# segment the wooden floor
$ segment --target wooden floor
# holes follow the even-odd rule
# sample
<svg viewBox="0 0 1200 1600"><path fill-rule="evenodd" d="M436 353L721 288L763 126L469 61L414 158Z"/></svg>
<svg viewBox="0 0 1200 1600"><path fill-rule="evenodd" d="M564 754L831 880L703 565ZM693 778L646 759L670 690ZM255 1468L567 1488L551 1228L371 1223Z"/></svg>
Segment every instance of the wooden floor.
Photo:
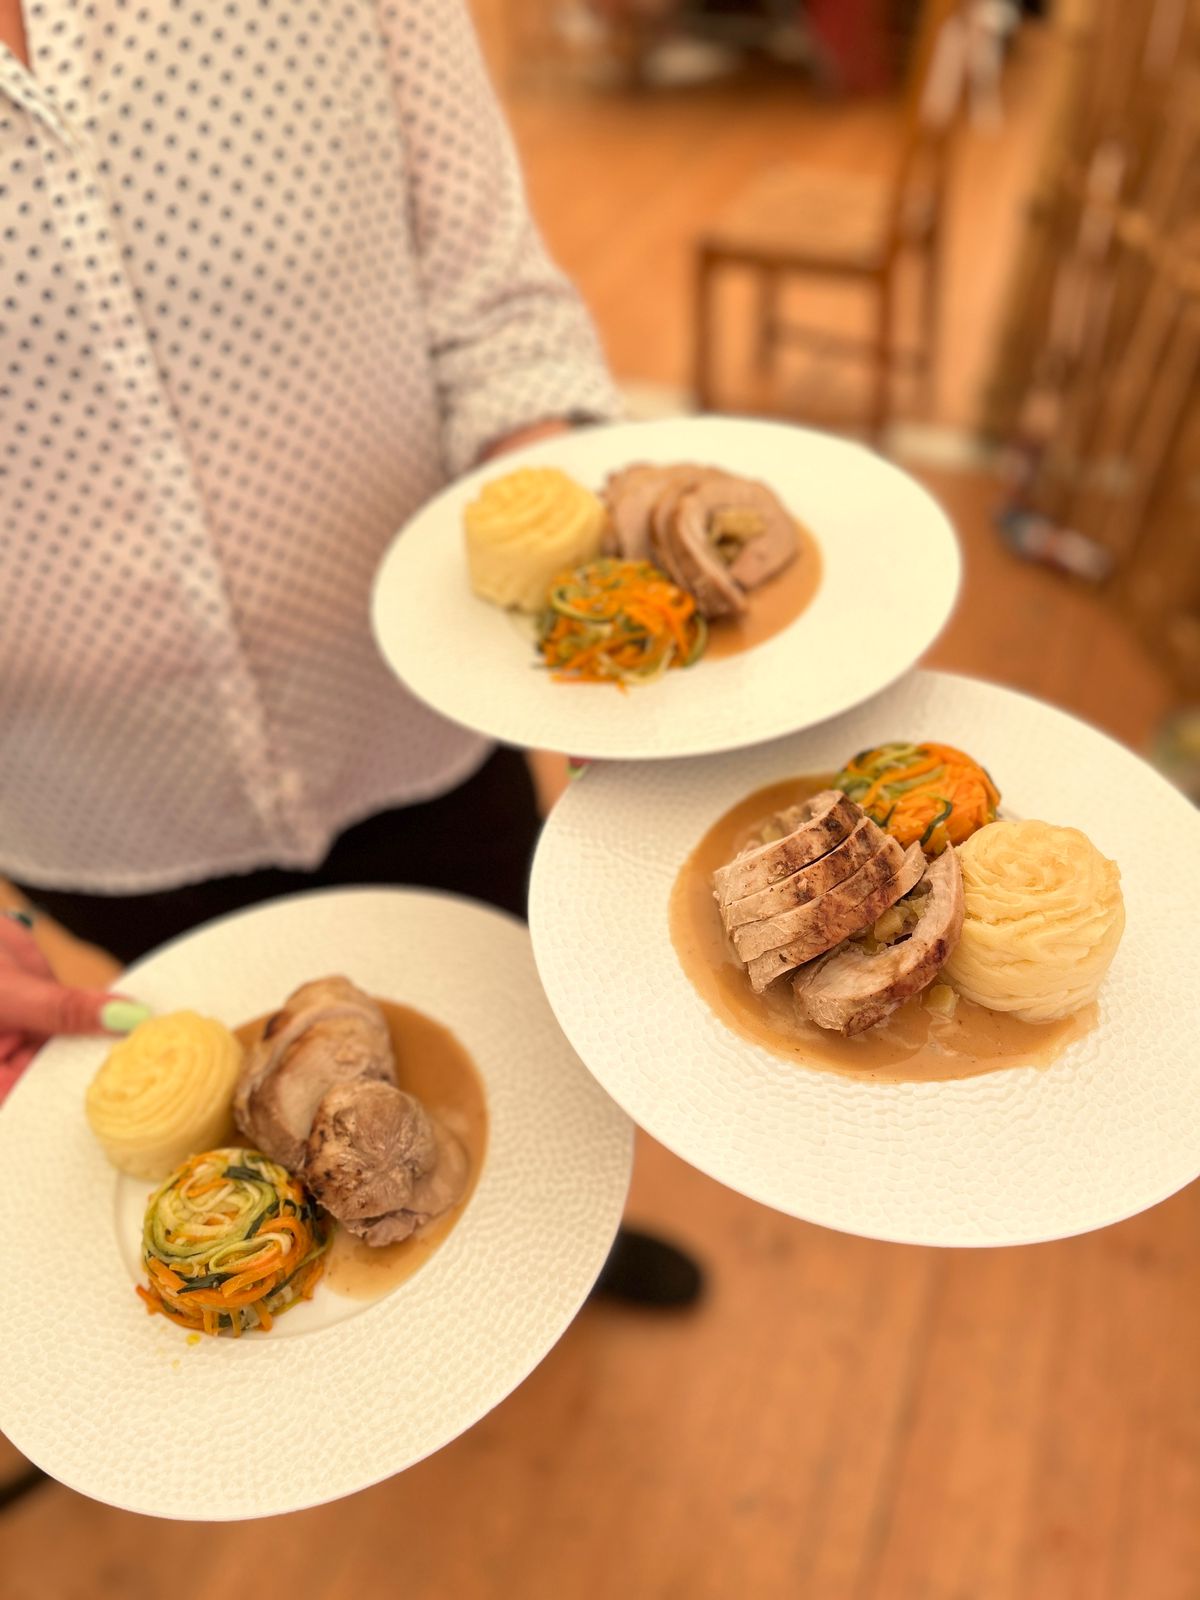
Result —
<svg viewBox="0 0 1200 1600"><path fill-rule="evenodd" d="M708 1265L712 1292L700 1311L676 1319L590 1305L528 1382L468 1435L412 1471L340 1504L255 1525L181 1525L134 1518L49 1485L0 1516L0 1594L7 1600L219 1600L238 1592L330 1600L772 1600L1193 1600L1200 1595L1200 1188L1104 1233L1033 1249L943 1252L878 1245L792 1222L730 1193L641 1138L629 1216L689 1245ZM713 189L733 182L751 144L738 117L756 122L760 147L824 125L813 108L776 103L773 138L761 106L731 109L729 128L702 136L692 102L592 107L608 161L572 181L569 151L587 129L588 105L548 94L518 106L517 124L548 231L592 295L622 374L677 384L684 368L680 242L698 221L687 169L708 169ZM988 518L998 490L986 476L923 472L960 528L967 558L963 604L930 660L1040 693L1141 748L1170 700L1166 685L1119 623L1087 592L1015 561L997 545ZM994 293L974 288L978 315L946 374L946 421L967 416ZM264 1420L263 1455L279 1472L303 1440L273 1440ZM629 226L615 236L609 221L623 207Z"/></svg>

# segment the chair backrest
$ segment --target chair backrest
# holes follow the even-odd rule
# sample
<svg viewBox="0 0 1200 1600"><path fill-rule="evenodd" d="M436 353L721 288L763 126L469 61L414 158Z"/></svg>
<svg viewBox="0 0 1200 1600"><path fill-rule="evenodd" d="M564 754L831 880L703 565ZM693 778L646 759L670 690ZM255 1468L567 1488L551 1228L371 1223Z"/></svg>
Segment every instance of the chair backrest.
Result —
<svg viewBox="0 0 1200 1600"><path fill-rule="evenodd" d="M918 197L937 210L943 198L949 142L964 102L968 69L969 15L973 0L922 0L904 92L902 134L891 207L890 228L893 244L903 237L907 216Z"/></svg>

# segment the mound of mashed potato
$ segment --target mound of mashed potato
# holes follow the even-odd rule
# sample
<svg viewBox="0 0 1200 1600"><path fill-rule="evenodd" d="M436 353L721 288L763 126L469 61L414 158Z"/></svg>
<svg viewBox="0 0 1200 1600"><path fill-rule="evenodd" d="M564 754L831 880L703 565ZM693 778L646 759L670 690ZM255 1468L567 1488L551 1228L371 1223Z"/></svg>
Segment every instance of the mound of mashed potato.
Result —
<svg viewBox="0 0 1200 1600"><path fill-rule="evenodd" d="M1125 923L1119 871L1080 830L1034 821L997 821L977 831L957 849L963 877L965 913L961 937L943 973L967 1000L1033 1022L1047 1022L1067 1016L1094 1000L1119 944Z"/></svg>
<svg viewBox="0 0 1200 1600"><path fill-rule="evenodd" d="M222 1023L187 1010L147 1019L113 1047L87 1090L85 1109L89 1126L114 1165L131 1176L159 1182L188 1156L223 1144L233 1131L232 1098L243 1056L241 1043Z"/></svg>
<svg viewBox="0 0 1200 1600"><path fill-rule="evenodd" d="M499 605L538 614L546 607L549 584L558 573L591 562L599 553L608 514L599 499L560 470L552 468L521 468L488 483L466 509L464 519L471 587L482 598Z"/></svg>

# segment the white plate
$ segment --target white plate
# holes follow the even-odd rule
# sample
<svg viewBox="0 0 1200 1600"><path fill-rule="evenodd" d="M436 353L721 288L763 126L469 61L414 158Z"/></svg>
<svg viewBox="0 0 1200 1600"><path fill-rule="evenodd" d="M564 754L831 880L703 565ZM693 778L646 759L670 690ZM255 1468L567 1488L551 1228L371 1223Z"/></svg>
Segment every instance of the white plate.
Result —
<svg viewBox="0 0 1200 1600"><path fill-rule="evenodd" d="M828 719L878 692L903 674L934 641L953 608L961 571L954 530L934 500L910 478L864 447L824 434L775 423L717 418L689 418L584 430L496 460L462 480L428 504L395 541L379 570L373 597L373 627L385 658L410 691L449 719L507 743L600 759L681 757L749 746ZM821 549L823 580L809 608L778 636L741 655L701 663L624 696L608 685L563 685L537 669L532 639L509 614L475 597L468 584L462 513L484 482L524 464L556 465L597 490L610 472L636 461L699 461L767 482L814 536Z"/></svg>
<svg viewBox="0 0 1200 1600"><path fill-rule="evenodd" d="M642 1127L686 1160L736 1190L789 1214L852 1233L899 1242L962 1246L1033 1243L1106 1225L1164 1199L1200 1173L1200 969L1193 932L1200 895L1200 814L1153 770L1105 736L1067 715L1016 693L961 678L922 672L836 723L748 752L688 764L589 768L554 809L535 861L530 922L539 972L565 1032L599 1081ZM1120 866L1127 913L1125 936L1101 993L1099 1025L1048 1069L1010 1069L962 1081L895 1085L857 1081L792 1064L734 1034L715 1016L684 975L668 935L668 896L683 860L720 815L758 787L799 774L833 769L861 748L893 738L937 738L967 750L988 766L1010 813L1080 827Z"/></svg>
<svg viewBox="0 0 1200 1600"><path fill-rule="evenodd" d="M0 1114L0 1271L1 1429L33 1462L82 1493L124 1508L163 1517L219 1519L272 1515L331 1500L401 1471L453 1439L503 1399L539 1362L573 1319L606 1257L621 1215L633 1155L630 1123L586 1073L559 1031L540 990L524 928L498 912L447 896L404 890L351 890L290 897L212 924L137 964L122 986L162 1011L187 1006L235 1024L275 1008L298 983L342 971L368 991L419 1008L449 1027L471 1053L485 1084L490 1124L484 1168L466 1210L442 1246L416 1274L374 1304L344 1300L326 1285L268 1334L188 1342L187 1332L145 1311L134 1290L138 1217L130 1180L118 1179L86 1129L82 1097L107 1048L95 1040L57 1041L38 1058Z"/></svg>

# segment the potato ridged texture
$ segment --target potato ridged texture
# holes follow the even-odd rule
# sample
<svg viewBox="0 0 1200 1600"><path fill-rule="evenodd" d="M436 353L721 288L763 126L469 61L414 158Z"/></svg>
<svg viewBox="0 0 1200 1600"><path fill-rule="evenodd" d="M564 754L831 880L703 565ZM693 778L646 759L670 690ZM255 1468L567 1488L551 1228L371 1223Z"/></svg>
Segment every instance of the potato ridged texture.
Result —
<svg viewBox="0 0 1200 1600"><path fill-rule="evenodd" d="M160 1181L188 1155L223 1144L233 1131L232 1097L242 1058L242 1045L223 1024L187 1010L148 1019L113 1047L87 1091L85 1110L89 1125L115 1167L138 1178Z"/></svg>
<svg viewBox="0 0 1200 1600"><path fill-rule="evenodd" d="M473 590L483 598L498 605L535 613L545 609L549 584L559 572L590 562L599 552L607 514L598 498L558 469L525 467L488 483L464 514L469 569Z"/></svg>
<svg viewBox="0 0 1200 1600"><path fill-rule="evenodd" d="M1078 830L1035 821L997 822L981 829L958 848L964 886L965 915L961 939L943 971L963 996L992 1010L1008 1012L1029 1022L1047 1022L1070 1015L1095 999L1125 928L1119 869Z"/></svg>

